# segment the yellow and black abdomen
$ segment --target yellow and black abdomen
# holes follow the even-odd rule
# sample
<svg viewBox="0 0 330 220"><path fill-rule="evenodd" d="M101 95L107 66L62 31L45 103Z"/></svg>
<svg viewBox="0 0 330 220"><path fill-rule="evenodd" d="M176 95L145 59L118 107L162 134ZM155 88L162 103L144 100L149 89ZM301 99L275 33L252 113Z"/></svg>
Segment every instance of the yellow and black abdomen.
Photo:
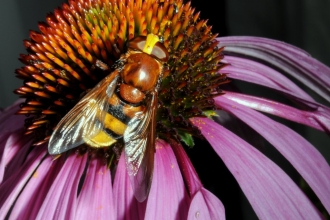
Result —
<svg viewBox="0 0 330 220"><path fill-rule="evenodd" d="M122 100L114 93L108 100L109 107L107 112L105 118L104 122L95 122L98 123L103 123L104 127L96 136L89 140L85 140L87 144L93 147L98 148L105 147L109 147L123 137L123 135L127 127L127 125L130 120L136 113L145 111L145 105L133 105L126 103Z"/></svg>

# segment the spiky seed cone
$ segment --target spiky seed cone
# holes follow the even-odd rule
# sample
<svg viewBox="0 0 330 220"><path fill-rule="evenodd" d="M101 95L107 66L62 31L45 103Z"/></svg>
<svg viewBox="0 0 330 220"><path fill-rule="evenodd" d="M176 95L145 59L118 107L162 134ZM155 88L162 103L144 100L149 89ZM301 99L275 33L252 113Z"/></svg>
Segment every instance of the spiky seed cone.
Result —
<svg viewBox="0 0 330 220"><path fill-rule="evenodd" d="M69 0L68 4L64 4L46 17L46 22L39 23L40 32L30 31L30 39L23 42L29 54L19 56L25 66L16 70L17 77L24 80L24 85L14 92L26 99L18 113L27 115L26 126L26 134L35 134L35 145L39 145L48 141L53 129L59 121L80 99L88 90L92 88L109 73L94 67L96 60L100 60L110 66L126 51L125 43L136 36L152 33L160 36L169 52L170 58L167 64L168 69L165 73L159 92L159 106L157 114L157 133L160 138L169 137L179 140L188 135L198 135L198 130L189 122L189 118L199 116L206 116L205 112L215 109L213 97L221 94L220 86L227 81L225 75L218 74L218 70L225 65L221 63L222 55L222 48L217 47L216 35L211 33L211 27L207 25L207 21L199 19L199 15L191 6L190 2L184 4L182 0L120 0Z"/></svg>

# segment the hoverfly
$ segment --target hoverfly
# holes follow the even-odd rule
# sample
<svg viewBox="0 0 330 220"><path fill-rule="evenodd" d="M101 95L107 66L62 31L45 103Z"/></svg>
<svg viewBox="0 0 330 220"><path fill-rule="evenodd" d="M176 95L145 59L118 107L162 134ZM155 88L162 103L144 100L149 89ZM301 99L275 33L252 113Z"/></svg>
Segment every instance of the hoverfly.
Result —
<svg viewBox="0 0 330 220"><path fill-rule="evenodd" d="M120 57L119 61L123 64L112 72L101 81L82 98L62 119L58 124L53 132L49 141L48 150L49 154L53 155L57 155L76 147L84 143L93 148L101 148L108 147L119 141L123 141L127 169L137 200L142 201L147 197L150 188L153 170L155 137L156 117L158 90L164 68L164 63L168 60L169 55L164 45L159 42L158 36L151 34L147 36L140 36L128 41L127 47L128 51ZM105 70L109 69L106 64L99 61L95 65Z"/></svg>

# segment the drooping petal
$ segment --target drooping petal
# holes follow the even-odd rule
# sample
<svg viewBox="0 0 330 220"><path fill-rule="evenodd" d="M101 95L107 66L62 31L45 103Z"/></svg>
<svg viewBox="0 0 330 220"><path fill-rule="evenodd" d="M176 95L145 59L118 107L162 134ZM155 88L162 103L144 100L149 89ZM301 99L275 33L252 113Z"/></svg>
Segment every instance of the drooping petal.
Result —
<svg viewBox="0 0 330 220"><path fill-rule="evenodd" d="M21 108L19 107L22 102L25 102L21 99L19 99L12 105L6 108L4 111L0 112L0 129L1 133L12 132L16 130L21 129L24 125L24 121L26 118L26 116L22 115L18 115L14 114Z"/></svg>
<svg viewBox="0 0 330 220"><path fill-rule="evenodd" d="M118 220L135 220L144 219L145 212L146 202L139 203L135 198L131 184L126 168L124 155L122 154L118 163L114 180L113 186L113 190L114 208L116 211L116 215Z"/></svg>
<svg viewBox="0 0 330 220"><path fill-rule="evenodd" d="M292 180L278 166L253 147L231 132L209 119L194 118L192 121L201 131L204 136L224 162L237 181L260 219L321 219L321 217L313 205Z"/></svg>
<svg viewBox="0 0 330 220"><path fill-rule="evenodd" d="M79 182L83 172L86 165L87 155L78 156L72 153L67 159L63 165L61 170L57 176L47 194L36 218L37 219L75 219L75 214L77 199L77 194Z"/></svg>
<svg viewBox="0 0 330 220"><path fill-rule="evenodd" d="M52 186L53 182L57 175L63 164L61 159L55 161L50 157L46 157L35 171L22 191L14 205L9 219L36 219L37 213L38 215L39 210L43 203L49 189Z"/></svg>
<svg viewBox="0 0 330 220"><path fill-rule="evenodd" d="M202 184L195 169L194 168L188 156L183 148L179 143L170 140L170 144L175 155L185 181L190 195L191 196L195 195L202 187Z"/></svg>
<svg viewBox="0 0 330 220"><path fill-rule="evenodd" d="M256 110L271 114L299 123L304 124L322 131L330 133L330 115L324 113L324 108L319 107L319 108L313 111L306 111L298 109L285 105L281 103L266 99L248 95L239 93L231 92L226 91L224 95L226 98L234 101L240 104Z"/></svg>
<svg viewBox="0 0 330 220"><path fill-rule="evenodd" d="M82 220L84 219L88 220L93 219L105 219L114 220L116 219L112 191L112 187L111 176L110 171L106 164L101 160L97 158L92 158L89 164L84 183L81 189L78 199L76 214L76 219Z"/></svg>
<svg viewBox="0 0 330 220"><path fill-rule="evenodd" d="M215 98L217 105L222 107L225 111L232 113L243 121L259 133L275 147L295 168L302 176L314 191L330 214L330 167L322 155L308 142L294 131L279 123L274 121L260 113L229 100L223 96Z"/></svg>
<svg viewBox="0 0 330 220"><path fill-rule="evenodd" d="M36 169L39 165L46 154L45 148L41 146L41 147L33 149L29 154L29 156L21 167L16 172L11 174L0 186L0 219L4 219L8 212L9 213L12 206L20 193L29 179L33 174Z"/></svg>
<svg viewBox="0 0 330 220"><path fill-rule="evenodd" d="M23 136L23 128L14 132L10 132L2 133L0 139L0 183L13 173L20 168L26 158L29 149L31 144L31 137Z"/></svg>
<svg viewBox="0 0 330 220"><path fill-rule="evenodd" d="M225 216L225 212L224 207L217 197L205 189L203 188L195 194L190 205L190 207L187 220L197 219L210 220L217 220L226 219Z"/></svg>
<svg viewBox="0 0 330 220"><path fill-rule="evenodd" d="M293 77L303 83L329 102L330 102L330 68L313 58L308 54L300 49L286 43L274 40L256 37L243 37L229 37L217 38L220 42L219 46L225 46L225 53L233 54L241 56L246 56L269 64L275 68L280 70Z"/></svg>
<svg viewBox="0 0 330 220"><path fill-rule="evenodd" d="M224 60L230 64L221 69L221 73L226 73L229 78L236 79L260 85L276 90L288 95L299 99L303 99L312 103L313 99L309 95L289 79L280 72L268 66L253 60L237 57L226 55Z"/></svg>
<svg viewBox="0 0 330 220"><path fill-rule="evenodd" d="M170 145L163 141L159 140L156 144L156 149L154 167L154 172L153 179L147 203L145 218L149 220L156 219L186 219L187 217L190 200L184 184L178 163Z"/></svg>
<svg viewBox="0 0 330 220"><path fill-rule="evenodd" d="M198 177L197 173L194 168L189 158L181 145L175 142L171 142L171 146L176 157L184 177L190 196L192 197L190 205L187 219L205 219L216 220L225 219L225 210L223 205L219 199L211 193L202 187L202 184Z"/></svg>

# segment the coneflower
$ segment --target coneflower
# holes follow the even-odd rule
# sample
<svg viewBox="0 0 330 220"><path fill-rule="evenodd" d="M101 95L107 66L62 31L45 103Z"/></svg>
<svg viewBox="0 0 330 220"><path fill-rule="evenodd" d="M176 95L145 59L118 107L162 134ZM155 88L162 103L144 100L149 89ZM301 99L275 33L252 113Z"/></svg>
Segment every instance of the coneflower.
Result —
<svg viewBox="0 0 330 220"><path fill-rule="evenodd" d="M0 219L225 219L225 210L220 200L204 188L185 151L194 146L194 139L206 139L234 176L260 219L322 219L323 217L301 190L283 170L256 148L223 126L221 114L225 112L239 119L258 133L277 149L295 168L314 191L326 210L330 213L330 167L321 154L307 141L293 130L266 116L270 114L308 126L330 134L330 108L318 103L302 89L297 86L289 77L296 79L330 103L330 69L299 49L284 43L268 39L252 37L229 37L219 38L212 31L206 20L202 20L189 2L185 3L181 0L128 0L124 1L106 0L70 0L45 18L46 22L39 22L39 31L30 31L30 39L23 42L29 54L19 56L25 66L15 71L18 78L24 79L24 85L15 91L22 99L0 114ZM157 140L153 150L155 159L150 192L142 203L135 198L124 155L125 141L120 140L115 144L97 149L84 144L55 157L48 153L47 148L49 140L60 120L87 94L101 81L112 72L121 69L125 64L121 58L127 51L127 43L136 37L155 34L168 51L169 59L165 62L158 90L155 123ZM293 104L289 106L269 99L238 92L229 82L239 80L263 86L291 100Z"/></svg>

